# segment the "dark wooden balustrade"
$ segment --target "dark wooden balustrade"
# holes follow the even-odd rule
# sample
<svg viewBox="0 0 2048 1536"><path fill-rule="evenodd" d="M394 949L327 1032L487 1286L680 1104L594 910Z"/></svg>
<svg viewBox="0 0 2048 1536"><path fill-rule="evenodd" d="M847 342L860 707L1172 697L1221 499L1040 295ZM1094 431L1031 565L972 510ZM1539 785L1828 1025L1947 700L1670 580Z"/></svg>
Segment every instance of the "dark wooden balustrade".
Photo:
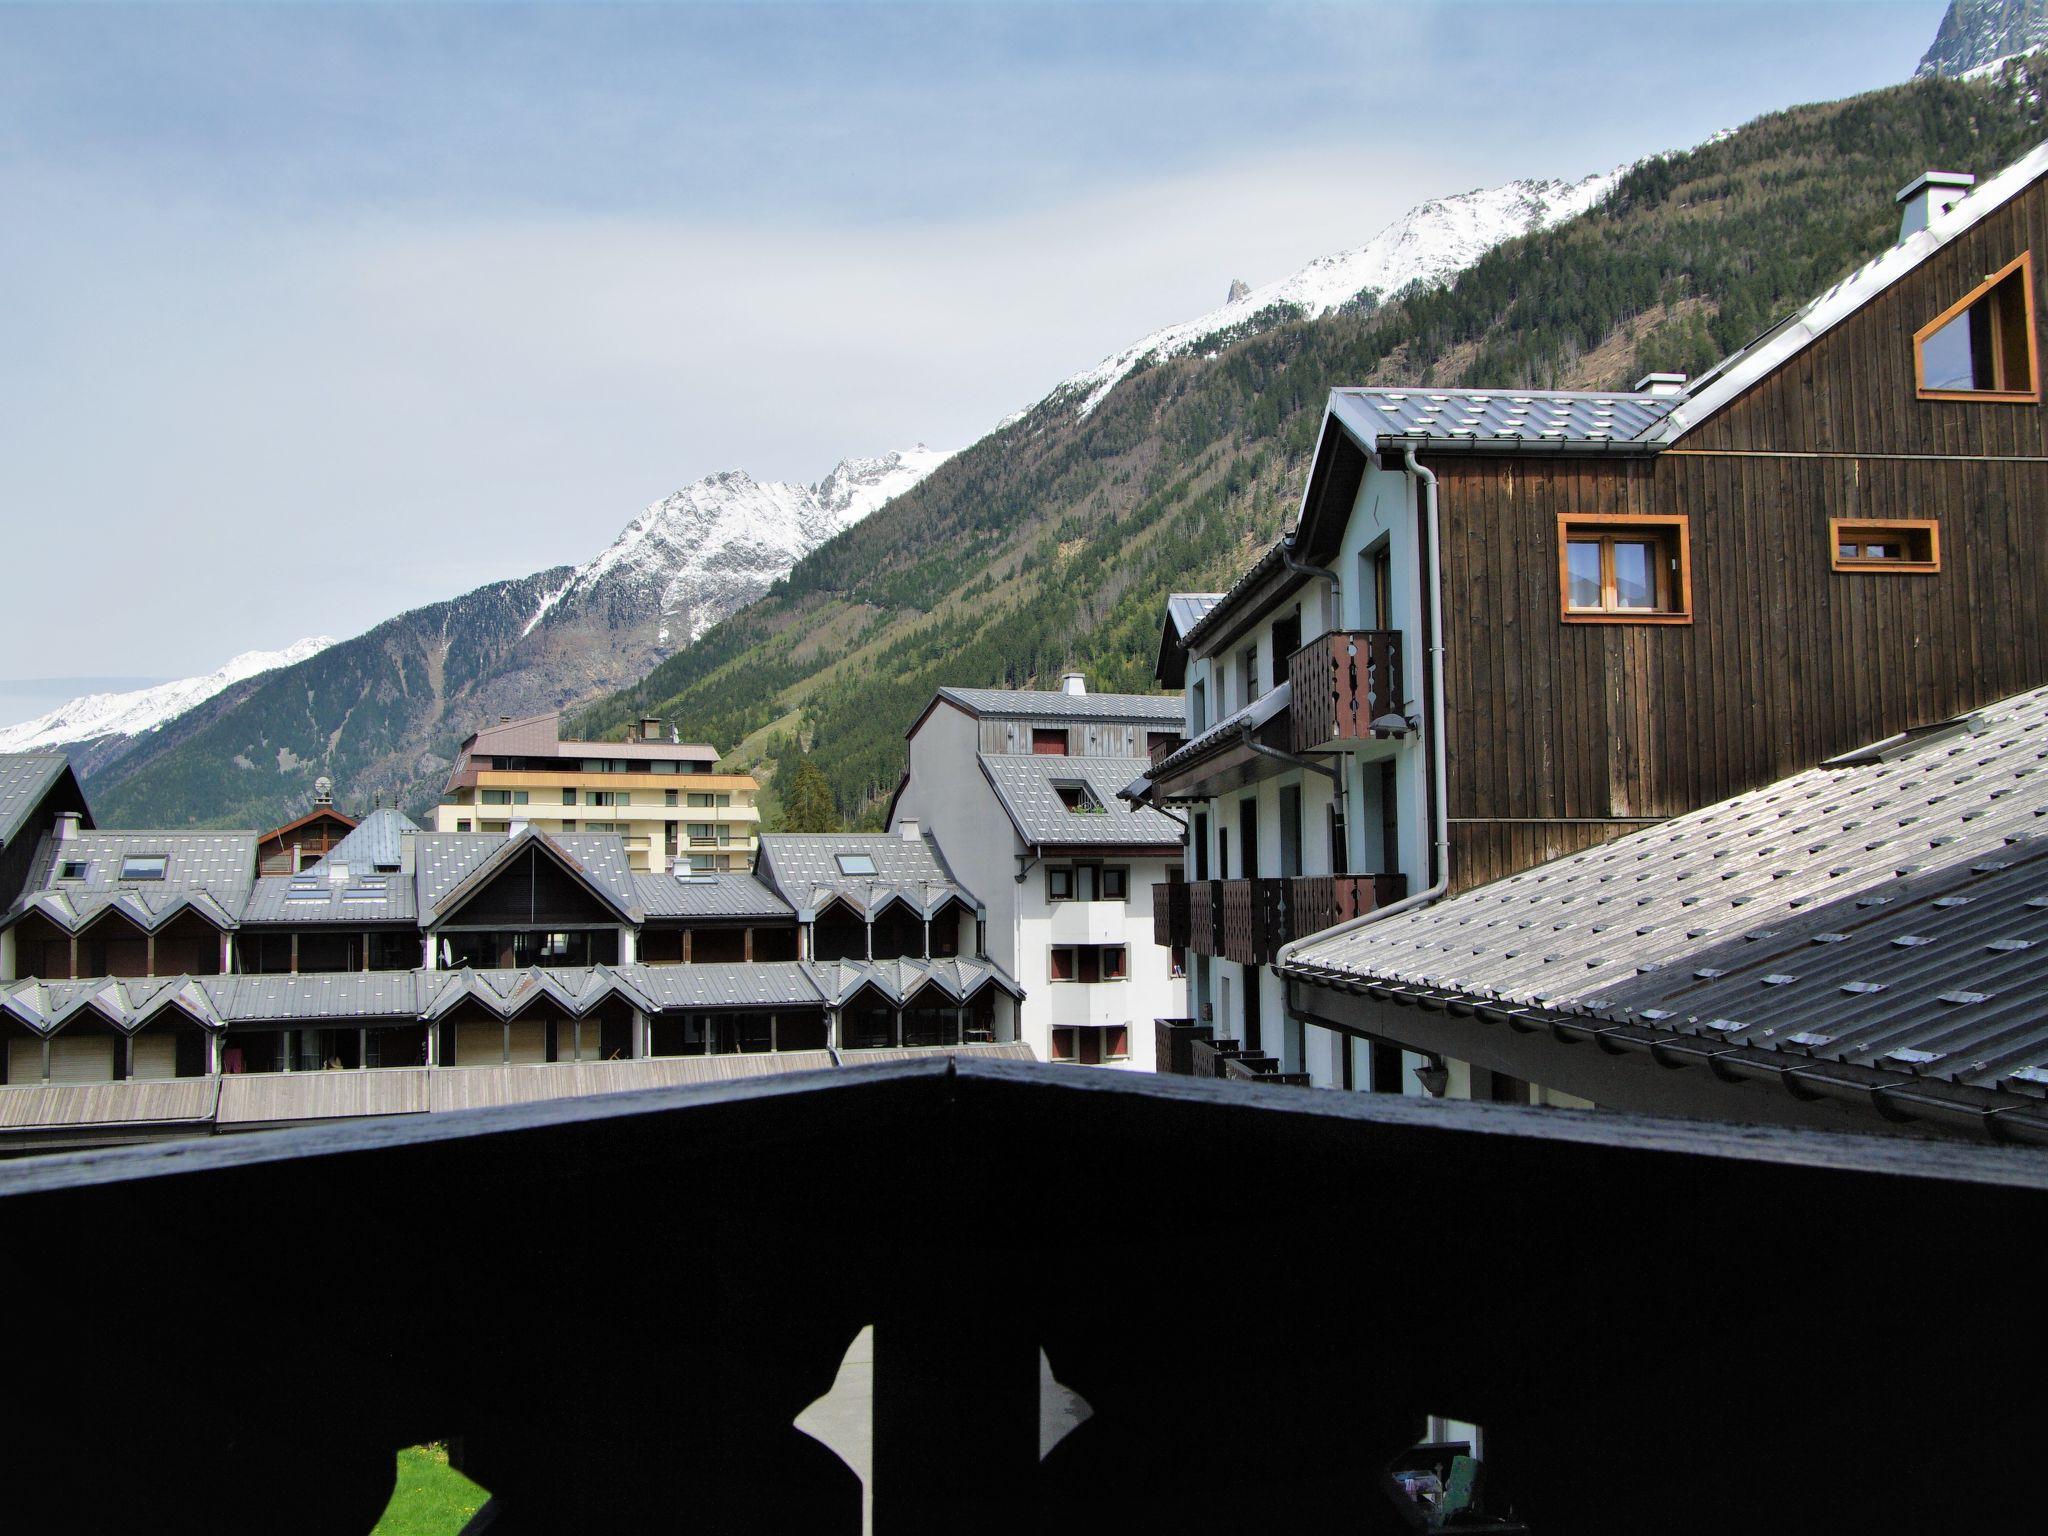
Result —
<svg viewBox="0 0 2048 1536"><path fill-rule="evenodd" d="M1324 750L1339 745L1386 738L1396 733L1374 729L1373 722L1389 715L1402 715L1404 702L1401 633L1393 630L1330 631L1308 642L1290 656L1288 665L1291 694L1289 715L1293 749L1297 752Z"/></svg>
<svg viewBox="0 0 2048 1536"><path fill-rule="evenodd" d="M1190 944L1190 919L1189 887L1185 881L1164 881L1152 886L1153 926L1154 943L1162 947L1185 949Z"/></svg>
<svg viewBox="0 0 2048 1536"><path fill-rule="evenodd" d="M1248 965L1271 964L1282 945L1399 900L1407 892L1404 875L1382 874L1189 882L1190 918L1188 946L1194 953L1219 957Z"/></svg>

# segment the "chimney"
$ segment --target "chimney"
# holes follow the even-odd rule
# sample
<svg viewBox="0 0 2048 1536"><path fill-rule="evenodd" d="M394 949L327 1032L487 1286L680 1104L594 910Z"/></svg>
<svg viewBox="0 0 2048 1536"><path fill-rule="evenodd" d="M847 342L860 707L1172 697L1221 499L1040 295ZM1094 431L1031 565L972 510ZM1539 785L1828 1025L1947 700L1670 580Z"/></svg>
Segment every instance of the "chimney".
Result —
<svg viewBox="0 0 2048 1536"><path fill-rule="evenodd" d="M1633 392L1649 394L1655 396L1674 396L1684 393L1689 375L1673 372L1652 372L1639 379L1633 387Z"/></svg>
<svg viewBox="0 0 2048 1536"><path fill-rule="evenodd" d="M1072 671L1061 675L1062 693L1071 696L1084 696L1088 693L1084 674L1078 671Z"/></svg>
<svg viewBox="0 0 2048 1536"><path fill-rule="evenodd" d="M920 821L914 818L905 818L900 821L898 827L899 836L905 841L910 842L920 841L922 835Z"/></svg>
<svg viewBox="0 0 2048 1536"><path fill-rule="evenodd" d="M642 717L639 722L639 741L651 743L660 742L663 738L661 719L654 717Z"/></svg>
<svg viewBox="0 0 2048 1536"><path fill-rule="evenodd" d="M81 824L81 814L76 811L59 812L55 822L55 835L60 842L72 839L79 832Z"/></svg>
<svg viewBox="0 0 2048 1536"><path fill-rule="evenodd" d="M327 866L330 885L337 888L345 886L348 881L350 870L348 864L331 862Z"/></svg>
<svg viewBox="0 0 2048 1536"><path fill-rule="evenodd" d="M1899 240L1903 241L1931 224L1933 219L1946 212L1958 202L1974 184L1976 178L1971 174L1929 170L1898 192L1895 199L1902 209Z"/></svg>

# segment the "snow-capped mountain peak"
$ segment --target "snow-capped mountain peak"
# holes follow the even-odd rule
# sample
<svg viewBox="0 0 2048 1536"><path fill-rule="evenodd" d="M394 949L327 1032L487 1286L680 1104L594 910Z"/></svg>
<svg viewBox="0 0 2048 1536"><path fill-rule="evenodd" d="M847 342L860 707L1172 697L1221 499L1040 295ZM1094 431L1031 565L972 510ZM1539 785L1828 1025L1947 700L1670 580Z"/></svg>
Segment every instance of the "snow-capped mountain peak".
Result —
<svg viewBox="0 0 2048 1536"><path fill-rule="evenodd" d="M729 470L706 476L645 509L602 551L541 600L522 633L599 608L612 628L642 620L651 626L649 641L656 649L689 642L760 594L806 554L918 483L952 455L919 445L911 449L844 460L814 486L758 481L742 470Z"/></svg>
<svg viewBox="0 0 2048 1536"><path fill-rule="evenodd" d="M335 643L330 636L304 638L280 650L245 652L211 673L131 691L84 695L32 720L0 729L0 752L35 751L117 736L132 737L154 730L246 678L303 661Z"/></svg>
<svg viewBox="0 0 2048 1536"><path fill-rule="evenodd" d="M1123 378L1149 357L1161 360L1193 351L1208 339L1253 322L1276 308L1304 319L1314 319L1369 292L1385 299L1414 284L1443 283L1503 241L1554 225L1589 210L1612 189L1629 167L1624 166L1574 181L1524 180L1425 202L1393 222L1362 246L1317 259L1289 276L1252 289L1233 281L1227 303L1194 319L1160 329L1115 352L1092 369L1066 380L1052 396L1074 400L1079 415L1090 414Z"/></svg>

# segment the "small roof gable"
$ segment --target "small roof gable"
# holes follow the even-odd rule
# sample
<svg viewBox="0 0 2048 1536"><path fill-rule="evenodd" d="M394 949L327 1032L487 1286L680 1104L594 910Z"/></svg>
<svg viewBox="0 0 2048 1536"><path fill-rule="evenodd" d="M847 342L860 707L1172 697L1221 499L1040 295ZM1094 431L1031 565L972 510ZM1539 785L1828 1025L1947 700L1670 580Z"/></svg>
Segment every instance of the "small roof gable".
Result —
<svg viewBox="0 0 2048 1536"><path fill-rule="evenodd" d="M60 753L0 753L0 848L12 845L27 831L34 831L28 824L36 809L59 782L72 774L68 760ZM80 791L77 802L83 807L84 801Z"/></svg>
<svg viewBox="0 0 2048 1536"><path fill-rule="evenodd" d="M1153 675L1166 688L1177 690L1184 686L1187 660L1187 636L1222 598L1221 593L1174 593L1169 596L1166 604L1160 645Z"/></svg>
<svg viewBox="0 0 2048 1536"><path fill-rule="evenodd" d="M331 805L318 805L300 816L260 834L259 843L264 844L285 839L293 833L322 822L326 822L343 830L344 834L358 827L358 819L350 816Z"/></svg>
<svg viewBox="0 0 2048 1536"><path fill-rule="evenodd" d="M380 807L373 810L327 853L320 863L346 865L352 872L397 871L402 865L404 834L420 832L419 825L396 808Z"/></svg>
<svg viewBox="0 0 2048 1536"><path fill-rule="evenodd" d="M478 857L470 858L466 870L452 882L443 883L443 872L462 861L458 856L438 865L434 882L439 893L431 902L421 890L420 917L431 924L446 921L491 884L512 863L529 853L555 863L624 923L639 923L642 915L634 902L631 876L622 839L615 834L546 834L530 826L503 839L493 834L433 834L435 843L449 837L487 840L492 845ZM419 879L425 884L425 847L418 850Z"/></svg>

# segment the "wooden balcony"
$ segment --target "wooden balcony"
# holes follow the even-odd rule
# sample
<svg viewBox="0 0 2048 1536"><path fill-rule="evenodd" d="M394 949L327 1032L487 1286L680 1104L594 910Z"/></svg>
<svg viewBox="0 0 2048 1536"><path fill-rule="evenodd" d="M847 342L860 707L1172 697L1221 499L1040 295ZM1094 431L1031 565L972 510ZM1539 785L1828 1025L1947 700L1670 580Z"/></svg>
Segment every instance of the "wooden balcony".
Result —
<svg viewBox="0 0 2048 1536"><path fill-rule="evenodd" d="M1183 881L1164 881L1152 887L1154 944L1164 947L1185 949L1190 941L1190 920L1189 885Z"/></svg>
<svg viewBox="0 0 2048 1536"><path fill-rule="evenodd" d="M1191 882L1187 884L1190 919L1188 946L1194 953L1215 956L1248 965L1269 965L1283 944L1385 906L1406 894L1405 876L1382 874Z"/></svg>
<svg viewBox="0 0 2048 1536"><path fill-rule="evenodd" d="M1404 697L1401 633L1393 630L1331 631L1308 642L1289 657L1291 748L1298 753L1350 746L1399 734L1373 728L1373 721L1403 714Z"/></svg>

